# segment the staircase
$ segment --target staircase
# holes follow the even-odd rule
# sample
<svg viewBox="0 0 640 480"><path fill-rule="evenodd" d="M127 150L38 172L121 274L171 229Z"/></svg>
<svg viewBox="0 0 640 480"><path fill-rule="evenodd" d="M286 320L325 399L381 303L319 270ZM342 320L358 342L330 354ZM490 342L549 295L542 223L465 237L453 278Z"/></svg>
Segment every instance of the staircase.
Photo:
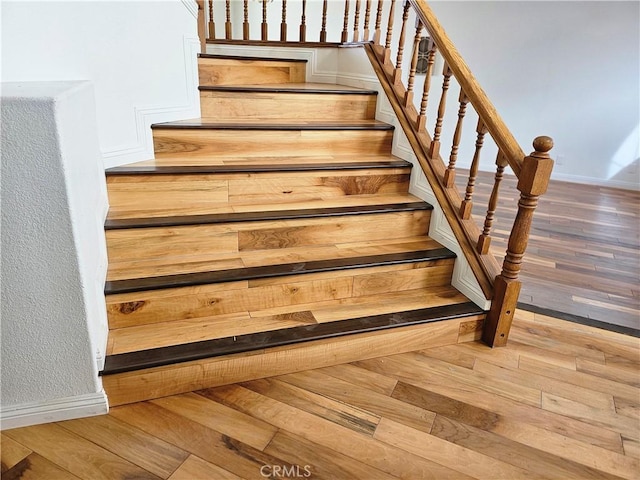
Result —
<svg viewBox="0 0 640 480"><path fill-rule="evenodd" d="M393 127L375 120L376 92L337 85L305 83L306 62L297 60L200 55L199 63L202 118L153 125L155 159L107 170L110 211L106 225L109 265L106 293L110 333L102 381L112 406L214 386L475 339L480 337L485 313L450 285L456 255L427 236L432 206L408 193L412 165L391 155Z"/></svg>

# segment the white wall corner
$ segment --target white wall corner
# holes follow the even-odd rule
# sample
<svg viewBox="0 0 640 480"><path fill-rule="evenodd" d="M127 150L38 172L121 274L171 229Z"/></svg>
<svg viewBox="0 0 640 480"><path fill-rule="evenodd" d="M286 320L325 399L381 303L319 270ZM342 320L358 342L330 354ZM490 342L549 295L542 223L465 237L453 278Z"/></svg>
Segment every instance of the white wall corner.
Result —
<svg viewBox="0 0 640 480"><path fill-rule="evenodd" d="M185 92L187 103L176 105L155 105L142 107L138 106L134 107L136 138L135 144L118 147L110 150L102 151L102 156L105 169L129 163L150 159L154 157L153 140L150 126L155 123L200 117L200 104L199 100L197 55L200 51L200 43L199 38L185 35L183 39L183 60Z"/></svg>
<svg viewBox="0 0 640 480"><path fill-rule="evenodd" d="M0 429L4 430L73 419L107 414L109 409L107 396L103 390L92 394L86 394L43 402L35 403L29 403L5 408L0 411Z"/></svg>

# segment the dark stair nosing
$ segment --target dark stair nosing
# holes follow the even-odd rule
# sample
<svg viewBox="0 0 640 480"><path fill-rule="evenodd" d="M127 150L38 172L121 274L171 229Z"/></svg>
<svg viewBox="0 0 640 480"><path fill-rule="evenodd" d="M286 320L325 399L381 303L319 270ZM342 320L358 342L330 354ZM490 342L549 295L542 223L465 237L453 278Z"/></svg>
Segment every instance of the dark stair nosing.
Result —
<svg viewBox="0 0 640 480"><path fill-rule="evenodd" d="M134 218L105 220L105 230L112 230L134 228L165 227L243 222L276 220L331 217L339 216L373 214L403 212L425 210L432 210L433 206L424 201L411 202L392 204L335 207L291 210L247 212L212 214L165 217Z"/></svg>
<svg viewBox="0 0 640 480"><path fill-rule="evenodd" d="M263 57L245 56L227 55L211 54L199 53L197 58L221 59L225 59L245 61L279 61L284 62L305 63L309 61L305 59L280 58L274 57Z"/></svg>
<svg viewBox="0 0 640 480"><path fill-rule="evenodd" d="M425 308L413 310L302 326L195 342L107 356L104 369L100 374L107 375L127 372L240 353L350 335L380 331L395 328L423 324L475 315L485 314L483 310L471 302Z"/></svg>
<svg viewBox="0 0 640 480"><path fill-rule="evenodd" d="M351 94L356 95L366 95L370 96L379 94L376 90L369 90L363 89L359 90L339 89L305 88L280 86L276 87L270 86L259 86L259 85L243 87L244 86L230 86L224 85L222 86L200 86L197 88L201 91L239 92L254 93L284 93L307 94L326 94L347 95Z"/></svg>
<svg viewBox="0 0 640 480"><path fill-rule="evenodd" d="M109 281L105 282L105 294L114 294L183 287L217 283L269 278L302 274L344 270L350 269L391 265L455 258L455 253L445 247L433 249L387 254L313 261L212 271Z"/></svg>
<svg viewBox="0 0 640 480"><path fill-rule="evenodd" d="M212 130L257 130L280 131L298 131L302 130L307 131L338 131L342 130L391 131L396 127L392 125L380 122L368 124L334 124L330 123L318 124L279 124L257 123L253 124L231 123L189 123L166 122L151 125L151 128L157 130L161 129L174 130L189 129Z"/></svg>
<svg viewBox="0 0 640 480"><path fill-rule="evenodd" d="M108 168L105 172L107 176L138 174L193 174L226 173L252 173L275 172L316 171L339 170L355 170L379 168L413 168L413 163L399 159L386 161L318 163L302 164L292 164L280 165L276 164L262 165L206 165L202 166L196 165L174 166L123 166Z"/></svg>

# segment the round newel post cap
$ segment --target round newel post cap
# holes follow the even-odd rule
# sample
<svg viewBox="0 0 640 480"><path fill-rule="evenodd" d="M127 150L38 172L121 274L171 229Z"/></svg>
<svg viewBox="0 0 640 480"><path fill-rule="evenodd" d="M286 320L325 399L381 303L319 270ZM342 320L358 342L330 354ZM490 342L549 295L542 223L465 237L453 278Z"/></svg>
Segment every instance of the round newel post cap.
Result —
<svg viewBox="0 0 640 480"><path fill-rule="evenodd" d="M549 152L553 147L553 138L546 136L539 136L534 139L533 144L534 149L536 152L545 153Z"/></svg>

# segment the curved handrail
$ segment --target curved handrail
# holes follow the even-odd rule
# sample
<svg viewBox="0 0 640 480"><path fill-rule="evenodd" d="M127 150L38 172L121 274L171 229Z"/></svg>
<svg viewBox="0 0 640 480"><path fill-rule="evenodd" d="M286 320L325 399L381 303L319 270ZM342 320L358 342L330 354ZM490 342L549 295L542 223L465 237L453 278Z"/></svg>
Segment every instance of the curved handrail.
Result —
<svg viewBox="0 0 640 480"><path fill-rule="evenodd" d="M412 5L435 43L439 51L474 108L482 120L501 152L505 155L510 166L514 173L519 177L523 160L526 155L511 133L482 88L442 27L431 9L424 0L408 0Z"/></svg>

